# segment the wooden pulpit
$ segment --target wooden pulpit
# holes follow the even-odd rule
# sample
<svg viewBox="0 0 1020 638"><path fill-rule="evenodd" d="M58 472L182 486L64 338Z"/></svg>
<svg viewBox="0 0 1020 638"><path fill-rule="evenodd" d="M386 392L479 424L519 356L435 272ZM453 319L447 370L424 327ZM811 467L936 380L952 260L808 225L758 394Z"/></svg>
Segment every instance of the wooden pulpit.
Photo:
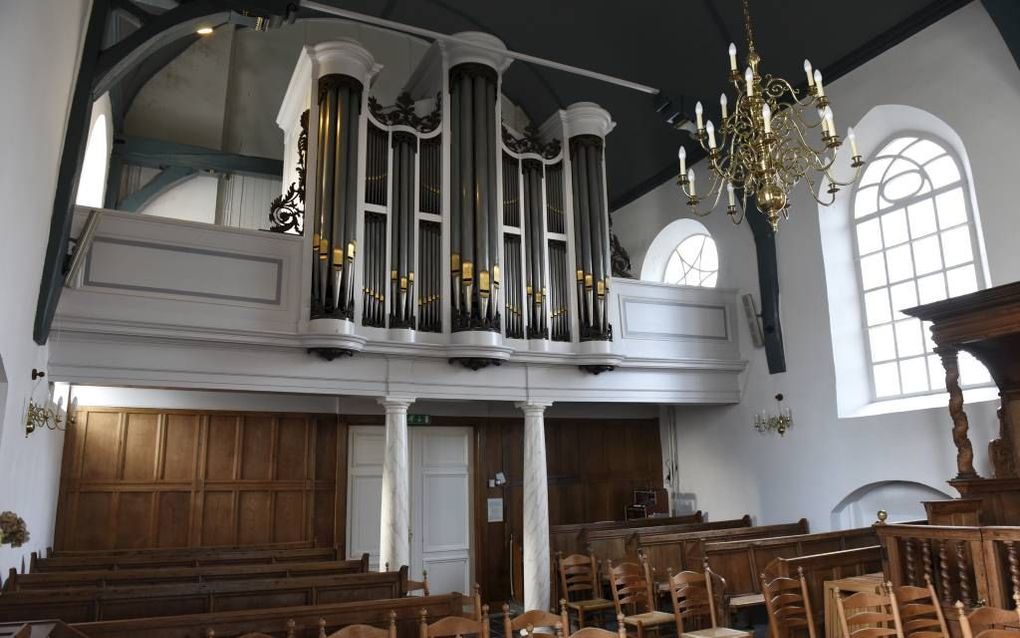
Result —
<svg viewBox="0 0 1020 638"><path fill-rule="evenodd" d="M966 498L982 499L984 523L992 525L1020 525L1020 477L1016 471L1020 466L1020 281L974 293L908 309L904 313L932 323L932 334L938 354L945 369L953 438L957 451L958 475L949 482ZM980 478L974 468L972 445L968 435L968 421L963 402L958 363L959 350L970 353L985 365L1000 392L1001 404L998 412L1000 424L999 437L989 444L989 454L995 478Z"/></svg>

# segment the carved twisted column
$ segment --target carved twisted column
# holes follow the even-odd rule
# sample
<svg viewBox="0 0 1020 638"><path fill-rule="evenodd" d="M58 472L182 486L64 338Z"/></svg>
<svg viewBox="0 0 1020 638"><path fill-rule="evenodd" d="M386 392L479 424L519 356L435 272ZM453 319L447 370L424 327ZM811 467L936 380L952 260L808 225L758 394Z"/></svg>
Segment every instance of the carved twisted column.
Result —
<svg viewBox="0 0 1020 638"><path fill-rule="evenodd" d="M973 448L968 435L969 425L968 418L963 408L963 394L959 382L958 349L949 347L941 346L934 349L940 358L946 373L946 388L949 394L949 409L953 422L953 439L957 449L957 460L958 472L957 479L977 478L978 475L973 466Z"/></svg>

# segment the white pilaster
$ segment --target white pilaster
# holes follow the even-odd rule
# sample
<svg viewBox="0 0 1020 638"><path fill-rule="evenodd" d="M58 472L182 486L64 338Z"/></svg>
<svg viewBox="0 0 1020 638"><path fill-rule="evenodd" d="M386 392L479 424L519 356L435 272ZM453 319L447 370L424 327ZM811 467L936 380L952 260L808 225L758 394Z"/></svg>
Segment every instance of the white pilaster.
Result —
<svg viewBox="0 0 1020 638"><path fill-rule="evenodd" d="M407 422L407 411L414 399L406 397L387 397L378 400L385 409L385 453L383 465L380 531L380 557L379 564L381 568L388 563L392 571L410 563L410 544L409 540L410 526L408 429Z"/></svg>
<svg viewBox="0 0 1020 638"><path fill-rule="evenodd" d="M551 403L523 402L516 405L524 412L523 487L523 546L524 606L526 610L550 610L550 558L547 468L544 424L544 411Z"/></svg>

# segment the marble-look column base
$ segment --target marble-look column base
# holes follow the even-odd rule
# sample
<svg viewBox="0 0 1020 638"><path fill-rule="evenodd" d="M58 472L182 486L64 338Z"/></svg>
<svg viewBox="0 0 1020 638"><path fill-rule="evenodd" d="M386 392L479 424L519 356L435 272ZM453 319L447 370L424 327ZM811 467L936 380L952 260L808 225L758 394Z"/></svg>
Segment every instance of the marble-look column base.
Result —
<svg viewBox="0 0 1020 638"><path fill-rule="evenodd" d="M516 405L524 412L523 481L523 556L524 604L525 610L550 610L550 557L547 468L544 426L544 412L550 403L527 402Z"/></svg>
<svg viewBox="0 0 1020 638"><path fill-rule="evenodd" d="M414 399L407 397L387 397L378 400L385 409L385 453L383 465L380 531L380 553L379 566L382 571L388 563L390 570L398 570L401 566L410 564L410 498L407 411Z"/></svg>

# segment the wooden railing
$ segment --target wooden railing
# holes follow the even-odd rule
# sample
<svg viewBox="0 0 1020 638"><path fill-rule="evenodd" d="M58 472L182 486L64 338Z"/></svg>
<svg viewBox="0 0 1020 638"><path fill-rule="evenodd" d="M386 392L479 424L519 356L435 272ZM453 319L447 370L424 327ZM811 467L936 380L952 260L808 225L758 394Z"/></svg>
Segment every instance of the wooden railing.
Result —
<svg viewBox="0 0 1020 638"><path fill-rule="evenodd" d="M877 525L876 530L883 548L883 566L886 577L896 585L924 585L926 577L932 580L943 606L951 606L958 600L968 607L987 605L1004 608L1013 608L1012 591L1020 591L1020 562L1017 545L1020 541L1020 527L982 527L907 525Z"/></svg>

